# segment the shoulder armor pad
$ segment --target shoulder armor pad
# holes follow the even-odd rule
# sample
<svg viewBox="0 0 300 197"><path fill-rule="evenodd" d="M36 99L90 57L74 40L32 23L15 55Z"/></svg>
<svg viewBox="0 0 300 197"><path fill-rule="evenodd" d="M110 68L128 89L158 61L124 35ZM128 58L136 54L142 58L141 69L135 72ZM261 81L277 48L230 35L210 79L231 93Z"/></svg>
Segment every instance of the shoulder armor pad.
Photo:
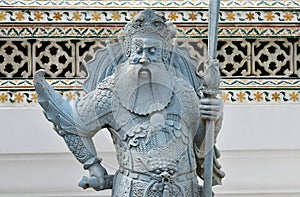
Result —
<svg viewBox="0 0 300 197"><path fill-rule="evenodd" d="M87 125L87 126L93 124L95 128L96 127L101 127L105 124L109 124L102 121L101 122L101 117L111 112L111 105L113 93L112 89L114 81L112 77L108 77L108 78L98 85L97 89L89 93L82 99L76 103L76 107L78 116L79 116L83 123ZM98 123L103 122L103 125Z"/></svg>

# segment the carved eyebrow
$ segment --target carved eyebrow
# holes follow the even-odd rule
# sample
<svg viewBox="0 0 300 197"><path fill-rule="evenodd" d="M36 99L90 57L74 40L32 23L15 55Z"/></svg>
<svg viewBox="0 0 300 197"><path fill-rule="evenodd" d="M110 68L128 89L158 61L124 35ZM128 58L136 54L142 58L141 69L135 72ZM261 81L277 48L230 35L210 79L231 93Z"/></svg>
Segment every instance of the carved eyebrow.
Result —
<svg viewBox="0 0 300 197"><path fill-rule="evenodd" d="M135 39L137 40L133 40L134 44L138 45L140 47L144 46L143 45L143 41L139 39Z"/></svg>
<svg viewBox="0 0 300 197"><path fill-rule="evenodd" d="M150 43L150 47L159 47L159 42L152 41L154 42Z"/></svg>

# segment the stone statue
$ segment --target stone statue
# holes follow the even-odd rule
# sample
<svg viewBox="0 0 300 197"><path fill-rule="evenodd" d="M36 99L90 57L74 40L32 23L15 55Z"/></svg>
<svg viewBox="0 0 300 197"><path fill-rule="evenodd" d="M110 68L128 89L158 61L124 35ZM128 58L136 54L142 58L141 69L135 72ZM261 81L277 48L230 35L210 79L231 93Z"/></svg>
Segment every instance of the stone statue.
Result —
<svg viewBox="0 0 300 197"><path fill-rule="evenodd" d="M197 60L189 56L187 49L179 47L171 42L176 32L175 26L164 18L163 14L156 13L150 9L146 9L138 14L134 19L125 26L125 39L117 44L109 45L106 49L97 51L93 60L89 62L87 67L89 75L84 84L84 88L87 94L83 99L73 103L62 98L60 94L54 91L45 80L43 71L36 73L34 80L39 102L44 110L46 118L54 124L54 129L65 141L70 150L76 158L90 174L90 178L84 177L79 184L84 188L91 187L97 190L102 190L112 188L112 197L160 196L165 197L201 197L201 187L198 183L197 176L202 177L204 156L203 143L205 132L205 120L215 120L215 138L220 130L222 122L222 102L218 99L207 99L200 92L204 82L196 73ZM102 159L98 156L91 138L102 128L107 128L111 134L116 149L119 168L114 175L108 175L106 170L101 164ZM215 146L214 151L213 185L220 184L224 175L217 160L220 155Z"/></svg>

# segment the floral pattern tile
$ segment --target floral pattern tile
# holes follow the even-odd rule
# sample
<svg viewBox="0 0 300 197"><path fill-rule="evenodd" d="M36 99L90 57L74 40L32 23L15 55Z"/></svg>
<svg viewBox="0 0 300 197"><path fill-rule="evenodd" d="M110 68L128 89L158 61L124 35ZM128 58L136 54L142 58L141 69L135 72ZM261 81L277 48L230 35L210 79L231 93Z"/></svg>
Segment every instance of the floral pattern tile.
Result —
<svg viewBox="0 0 300 197"><path fill-rule="evenodd" d="M53 10L29 10L7 9L7 8L0 11L0 23L15 23L19 24L26 23L75 23L81 22L86 23L125 23L131 20L138 12L137 10L129 10L125 11L115 10L88 10L84 9L80 10L72 10L64 9L63 11ZM287 9L277 10L265 10L249 9L245 10L237 9L225 9L220 11L220 19L219 17L220 24L241 23L271 23L269 22L278 23L298 23L300 20L300 9L288 10ZM175 23L208 23L208 13L207 9L176 10L161 10L169 20Z"/></svg>

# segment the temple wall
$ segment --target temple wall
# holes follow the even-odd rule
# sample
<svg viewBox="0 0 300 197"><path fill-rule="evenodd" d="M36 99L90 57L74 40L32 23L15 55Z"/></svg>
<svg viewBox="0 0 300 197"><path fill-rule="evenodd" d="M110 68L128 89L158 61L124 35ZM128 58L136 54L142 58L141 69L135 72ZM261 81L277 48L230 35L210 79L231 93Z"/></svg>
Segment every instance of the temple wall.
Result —
<svg viewBox="0 0 300 197"><path fill-rule="evenodd" d="M90 190L84 191L77 186L78 180L84 175L89 175L69 152L63 141L52 129L52 125L45 119L37 102L32 82L33 74L40 69L45 69L50 83L67 98L76 100L84 95L80 87L87 74L85 68L86 62L92 58L95 50L106 47L106 41L115 42L124 35L123 27L141 8L154 8L165 12L165 16L177 25L178 31L176 42L180 45L188 47L192 55L204 62L207 52L207 1L153 1L149 3L141 1L43 1L36 0L24 1L0 0L0 176L0 197L42 197L109 196L110 191L96 192ZM217 143L222 153L221 163L227 175L222 186L215 187L216 197L300 197L300 172L297 167L300 160L299 126L300 60L300 0L277 1L265 0L252 1L244 0L239 1L223 0L221 6L218 51L222 76L220 97L225 103L223 128ZM104 158L104 165L112 174L117 168L114 150L108 132L104 131L95 137L96 145L100 155Z"/></svg>

